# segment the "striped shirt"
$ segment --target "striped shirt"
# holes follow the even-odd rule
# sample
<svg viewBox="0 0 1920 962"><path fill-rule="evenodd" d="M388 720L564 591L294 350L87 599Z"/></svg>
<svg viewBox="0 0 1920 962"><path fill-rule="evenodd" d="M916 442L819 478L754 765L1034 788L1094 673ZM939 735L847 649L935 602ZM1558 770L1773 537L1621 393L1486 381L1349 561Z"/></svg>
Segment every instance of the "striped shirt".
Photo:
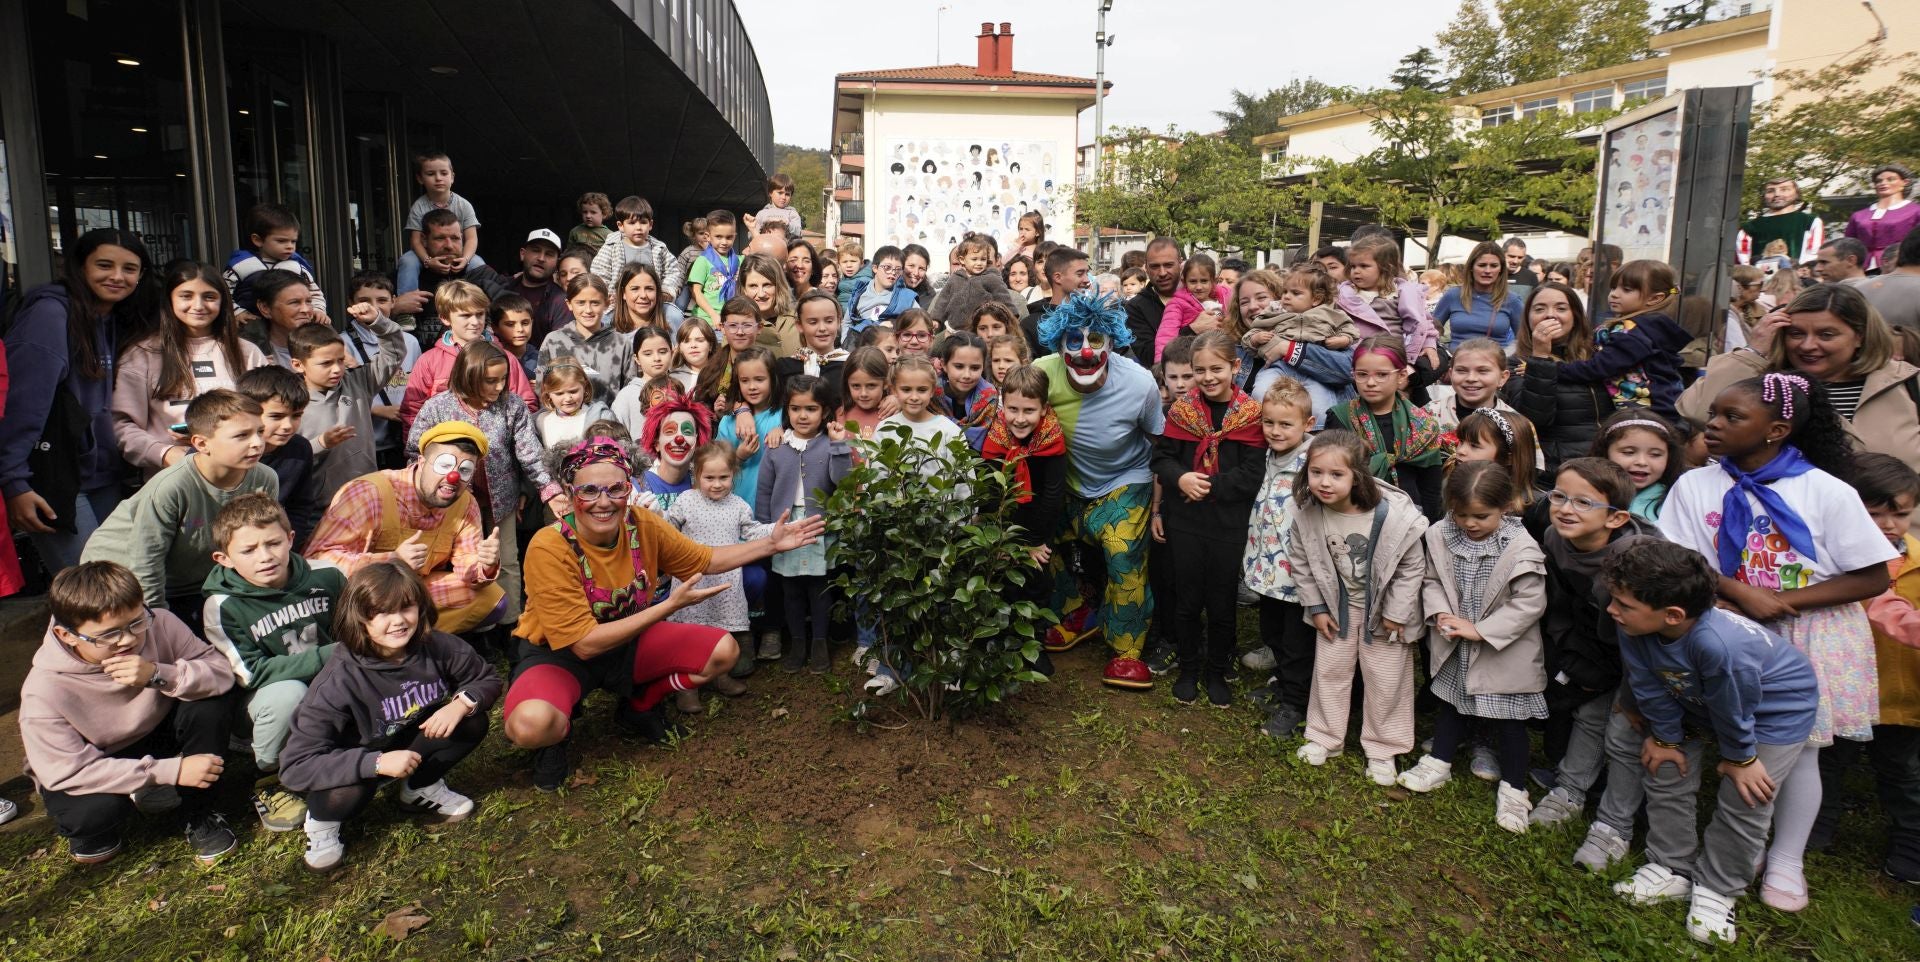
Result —
<svg viewBox="0 0 1920 962"><path fill-rule="evenodd" d="M1845 382L1829 382L1825 386L1829 401L1841 417L1848 422L1852 422L1862 400L1864 384L1864 379Z"/></svg>

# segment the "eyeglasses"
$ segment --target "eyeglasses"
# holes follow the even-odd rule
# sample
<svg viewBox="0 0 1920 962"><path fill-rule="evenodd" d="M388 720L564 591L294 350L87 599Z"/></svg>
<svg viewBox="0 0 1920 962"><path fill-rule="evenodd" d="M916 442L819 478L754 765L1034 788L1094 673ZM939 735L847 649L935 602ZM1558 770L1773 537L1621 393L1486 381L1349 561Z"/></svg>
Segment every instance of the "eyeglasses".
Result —
<svg viewBox="0 0 1920 962"><path fill-rule="evenodd" d="M1599 510L1627 510L1602 502L1596 502L1582 496L1572 496L1558 489L1554 489L1546 495L1551 506L1558 507L1570 505L1577 511L1584 514Z"/></svg>
<svg viewBox="0 0 1920 962"><path fill-rule="evenodd" d="M95 646L116 648L128 644L145 635L152 623L152 616L149 610L143 608L142 615L120 627L109 629L95 636L86 635L66 625L59 625L62 629L77 639Z"/></svg>
<svg viewBox="0 0 1920 962"><path fill-rule="evenodd" d="M902 269L902 265L889 263L887 264L876 265L873 269L875 273L899 273Z"/></svg>
<svg viewBox="0 0 1920 962"><path fill-rule="evenodd" d="M726 322L722 324L723 330L738 333L746 333L758 331L762 325L757 321L748 322L742 321L740 322Z"/></svg>
<svg viewBox="0 0 1920 962"><path fill-rule="evenodd" d="M604 497L619 502L625 501L633 491L633 485L629 482L623 481L607 485L599 485L589 484L576 486L573 490L573 496L579 502L585 504L595 503Z"/></svg>
<svg viewBox="0 0 1920 962"><path fill-rule="evenodd" d="M931 331L908 331L896 333L896 340L905 343L921 343L930 342L933 336Z"/></svg>

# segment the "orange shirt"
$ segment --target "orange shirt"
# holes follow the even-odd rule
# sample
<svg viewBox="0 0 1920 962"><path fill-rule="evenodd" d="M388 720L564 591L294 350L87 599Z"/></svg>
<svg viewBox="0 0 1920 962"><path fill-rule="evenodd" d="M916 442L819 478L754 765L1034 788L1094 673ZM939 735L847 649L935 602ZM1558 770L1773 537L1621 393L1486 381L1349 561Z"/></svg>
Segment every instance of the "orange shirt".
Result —
<svg viewBox="0 0 1920 962"><path fill-rule="evenodd" d="M534 534L522 566L527 602L515 633L532 644L557 649L570 647L598 626L583 590L580 561L563 535L551 524ZM711 562L712 549L689 539L651 511L629 507L629 519L638 526L641 556L647 584L659 586L661 575L682 580L705 571ZM580 537L579 542L597 585L613 591L627 586L634 582L633 556L623 529L615 545L601 548Z"/></svg>

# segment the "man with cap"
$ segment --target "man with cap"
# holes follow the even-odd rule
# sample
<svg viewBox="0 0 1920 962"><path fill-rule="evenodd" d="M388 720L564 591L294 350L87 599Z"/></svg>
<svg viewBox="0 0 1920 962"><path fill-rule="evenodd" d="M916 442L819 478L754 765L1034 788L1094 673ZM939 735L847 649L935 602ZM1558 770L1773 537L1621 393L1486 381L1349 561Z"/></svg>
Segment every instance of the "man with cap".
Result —
<svg viewBox="0 0 1920 962"><path fill-rule="evenodd" d="M437 629L457 634L496 622L506 608L503 588L496 584L503 549L498 530L483 531L479 505L469 488L477 471L482 470L488 442L478 427L463 421L445 421L425 430L420 439L420 457L406 468L371 472L347 483L338 492L314 532L305 554L308 559L328 561L350 575L371 563L391 560L406 564L422 576L437 611Z"/></svg>
<svg viewBox="0 0 1920 962"><path fill-rule="evenodd" d="M512 276L516 283L510 290L525 297L532 307L534 326L531 343L537 345L552 331L567 324L570 318L565 291L553 280L561 247L556 233L544 227L530 232L519 252L522 271Z"/></svg>

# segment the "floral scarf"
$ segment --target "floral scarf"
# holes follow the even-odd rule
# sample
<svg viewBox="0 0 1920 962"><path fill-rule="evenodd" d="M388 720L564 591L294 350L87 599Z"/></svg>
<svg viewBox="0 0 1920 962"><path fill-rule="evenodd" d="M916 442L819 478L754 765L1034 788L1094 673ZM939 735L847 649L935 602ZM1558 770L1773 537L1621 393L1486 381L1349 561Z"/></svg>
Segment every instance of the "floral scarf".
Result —
<svg viewBox="0 0 1920 962"><path fill-rule="evenodd" d="M645 565L645 558L637 525L629 513L623 526L628 548L632 557L633 579L626 587L610 589L598 585L569 516L556 521L554 525L574 552L581 568L581 580L583 592L596 622L603 624L637 613L646 607L651 599Z"/></svg>
<svg viewBox="0 0 1920 962"><path fill-rule="evenodd" d="M1264 437L1259 426L1260 406L1245 392L1235 388L1220 425L1216 429L1211 423L1210 409L1197 386L1175 401L1167 415L1164 435L1175 440L1199 443L1194 455L1193 470L1210 477L1219 471L1219 449L1222 440L1231 440L1264 448Z"/></svg>
<svg viewBox="0 0 1920 962"><path fill-rule="evenodd" d="M1034 496L1027 458L1057 456L1066 453L1064 431L1057 417L1050 411L1046 412L1025 441L1015 438L998 405L992 405L986 425L981 448L982 457L1011 465L1018 491L1016 498L1020 504L1030 503Z"/></svg>
<svg viewBox="0 0 1920 962"><path fill-rule="evenodd" d="M950 416L963 427L980 427L996 416L998 409L996 388L984 380L978 382L973 392L967 397L955 397L949 391L942 377L940 395L948 406Z"/></svg>
<svg viewBox="0 0 1920 962"><path fill-rule="evenodd" d="M1401 396L1388 416L1374 415L1358 402L1345 402L1329 413L1346 420L1369 454L1368 471L1376 478L1395 484L1394 471L1399 466L1426 467L1437 466L1444 461L1443 435L1435 418ZM1392 437L1381 438L1378 422L1379 417L1390 418Z"/></svg>

